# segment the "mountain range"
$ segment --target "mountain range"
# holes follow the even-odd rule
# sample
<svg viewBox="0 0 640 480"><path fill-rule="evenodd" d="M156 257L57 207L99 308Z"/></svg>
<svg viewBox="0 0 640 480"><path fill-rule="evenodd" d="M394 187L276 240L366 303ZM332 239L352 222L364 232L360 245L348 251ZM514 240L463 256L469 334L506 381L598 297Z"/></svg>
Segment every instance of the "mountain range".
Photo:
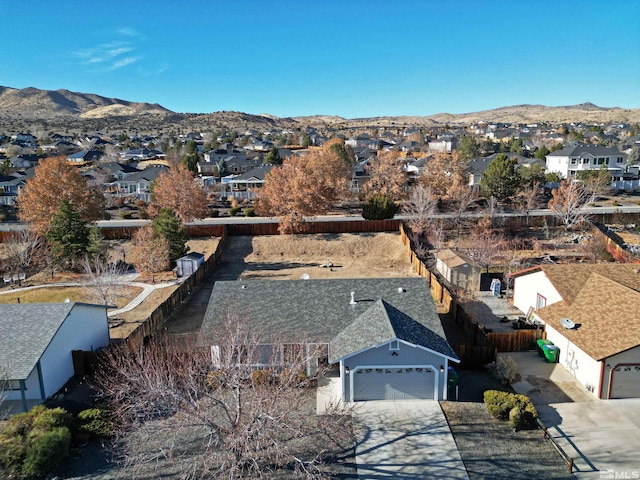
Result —
<svg viewBox="0 0 640 480"><path fill-rule="evenodd" d="M177 126L181 128L259 128L291 128L304 126L350 128L371 127L433 126L477 123L481 121L493 123L519 123L524 124L546 122L555 124L575 122L592 123L640 123L640 109L607 108L588 103L570 106L516 105L477 112L458 114L441 113L427 116L389 116L346 119L338 116L320 115L302 117L282 118L267 114L255 115L238 112L216 112L208 114L189 114L173 112L156 103L134 102L87 93L79 93L66 90L43 90L31 87L22 89L0 86L0 128L27 128L32 125L51 127L63 121L70 128L124 128L141 125L151 129L161 126Z"/></svg>

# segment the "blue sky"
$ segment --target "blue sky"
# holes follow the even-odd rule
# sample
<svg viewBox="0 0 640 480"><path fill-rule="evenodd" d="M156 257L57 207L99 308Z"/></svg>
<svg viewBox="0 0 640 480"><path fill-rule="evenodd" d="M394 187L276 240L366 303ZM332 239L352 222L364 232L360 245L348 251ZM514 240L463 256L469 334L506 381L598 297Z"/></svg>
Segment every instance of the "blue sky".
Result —
<svg viewBox="0 0 640 480"><path fill-rule="evenodd" d="M323 114L351 118L384 115L428 115L442 112L463 113L518 104L571 105L590 101L600 106L640 108L640 0L528 0L444 0L438 1L312 0L146 1L0 0L0 85L18 88L65 89L136 101L158 103L177 112L207 113L228 110L288 116Z"/></svg>

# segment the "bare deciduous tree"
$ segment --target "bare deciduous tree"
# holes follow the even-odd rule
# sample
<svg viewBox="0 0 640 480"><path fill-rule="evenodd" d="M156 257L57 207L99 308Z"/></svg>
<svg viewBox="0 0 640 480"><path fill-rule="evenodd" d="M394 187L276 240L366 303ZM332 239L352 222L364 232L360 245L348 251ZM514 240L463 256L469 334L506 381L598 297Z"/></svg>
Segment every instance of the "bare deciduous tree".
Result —
<svg viewBox="0 0 640 480"><path fill-rule="evenodd" d="M403 207L403 213L412 217L407 221L412 231L417 235L423 235L427 233L433 220L432 219L433 215L437 212L438 204L438 200L433 193L431 187L424 185L416 185L413 190L408 200Z"/></svg>
<svg viewBox="0 0 640 480"><path fill-rule="evenodd" d="M85 256L82 267L85 274L88 278L88 282L84 285L84 289L94 298L96 303L107 305L116 305L119 298L123 296L126 290L126 285L122 280L122 275L125 269L117 262L112 262L100 256L92 260Z"/></svg>
<svg viewBox="0 0 640 480"><path fill-rule="evenodd" d="M540 183L536 181L525 187L519 194L515 202L516 207L525 214L526 229L529 230L529 224L531 212L540 207L540 197L542 190Z"/></svg>
<svg viewBox="0 0 640 480"><path fill-rule="evenodd" d="M230 308L224 323L206 343L216 347L199 348L195 345L179 345L166 341L156 341L132 349L126 346L110 350L106 355L105 368L98 376L97 382L103 395L112 405L114 413L123 427L121 434L128 468L135 476L150 465L179 472L180 478L260 478L268 472L294 477L319 478L323 476L323 460L328 453L352 445L353 438L349 426L350 419L344 406L334 406L327 415L318 416L308 411L308 403L315 398L315 390L307 388L312 379L304 375L306 360L314 351L295 344L278 345L265 338Z"/></svg>
<svg viewBox="0 0 640 480"><path fill-rule="evenodd" d="M5 271L14 273L28 272L43 263L46 252L46 243L35 231L26 230L18 230L10 233L3 243L3 253L2 264Z"/></svg>
<svg viewBox="0 0 640 480"><path fill-rule="evenodd" d="M552 194L553 196L548 205L552 212L563 224L566 230L582 226L588 221L588 215L582 209L594 200L594 195L586 190L581 183L573 180L563 180L558 189L553 190Z"/></svg>
<svg viewBox="0 0 640 480"><path fill-rule="evenodd" d="M505 239L503 235L493 232L489 229L484 229L486 230L473 232L469 239L469 246L465 249L467 254L482 267L488 271L492 265L494 257L500 253L503 249L505 244Z"/></svg>
<svg viewBox="0 0 640 480"><path fill-rule="evenodd" d="M464 183L455 183L447 192L447 204L454 215L454 219L456 224L456 232L459 237L463 223L465 214L469 209L473 205L479 200L479 194L477 190L472 189Z"/></svg>

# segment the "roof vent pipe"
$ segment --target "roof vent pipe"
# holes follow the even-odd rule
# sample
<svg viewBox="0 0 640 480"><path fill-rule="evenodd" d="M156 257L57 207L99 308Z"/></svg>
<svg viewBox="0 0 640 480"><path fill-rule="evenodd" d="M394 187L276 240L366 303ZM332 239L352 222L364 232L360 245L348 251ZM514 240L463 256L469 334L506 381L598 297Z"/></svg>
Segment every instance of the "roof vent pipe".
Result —
<svg viewBox="0 0 640 480"><path fill-rule="evenodd" d="M356 305L357 303L357 301L355 299L355 292L351 292L351 296L350 305Z"/></svg>

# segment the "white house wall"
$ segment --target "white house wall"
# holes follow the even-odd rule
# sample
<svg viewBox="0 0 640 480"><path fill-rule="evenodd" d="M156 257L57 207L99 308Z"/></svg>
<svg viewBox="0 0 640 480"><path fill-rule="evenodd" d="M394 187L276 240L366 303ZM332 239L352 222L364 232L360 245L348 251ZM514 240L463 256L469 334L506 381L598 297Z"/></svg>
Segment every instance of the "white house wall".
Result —
<svg viewBox="0 0 640 480"><path fill-rule="evenodd" d="M584 386L586 390L591 391L596 397L600 387L600 381L602 362L597 361L571 342L559 331L546 324L547 339L554 343L560 350L558 363L563 367Z"/></svg>
<svg viewBox="0 0 640 480"><path fill-rule="evenodd" d="M621 364L640 364L640 346L634 348L610 357L605 360L605 365L602 394L601 398L608 398L609 392L609 383L612 369Z"/></svg>
<svg viewBox="0 0 640 480"><path fill-rule="evenodd" d="M448 364L446 358L438 354L400 342L400 349L396 351L389 350L388 344L376 348L370 349L346 359L342 362L345 368L352 370L359 366L383 365L391 367L396 366L421 365L429 365L433 366L435 370L434 374L439 376L438 383L438 399L446 399L445 390L445 374L440 374L439 370L442 365L446 371ZM349 375L345 375L343 379L343 398L348 401L350 398L350 384ZM397 355L392 355L395 351Z"/></svg>
<svg viewBox="0 0 640 480"><path fill-rule="evenodd" d="M543 271L539 271L515 277L513 302L514 306L526 314L530 307L536 308L537 295L539 294L546 298L546 305L550 305L562 300L556 289L546 276Z"/></svg>
<svg viewBox="0 0 640 480"><path fill-rule="evenodd" d="M553 157L546 157L546 173L558 173L561 178L567 178L568 170L569 158L567 157L551 156Z"/></svg>
<svg viewBox="0 0 640 480"><path fill-rule="evenodd" d="M94 306L76 304L46 349L41 358L41 366L44 380L45 396L48 397L56 393L74 374L72 356L71 352L75 350L94 351L109 344L109 334L106 308Z"/></svg>

